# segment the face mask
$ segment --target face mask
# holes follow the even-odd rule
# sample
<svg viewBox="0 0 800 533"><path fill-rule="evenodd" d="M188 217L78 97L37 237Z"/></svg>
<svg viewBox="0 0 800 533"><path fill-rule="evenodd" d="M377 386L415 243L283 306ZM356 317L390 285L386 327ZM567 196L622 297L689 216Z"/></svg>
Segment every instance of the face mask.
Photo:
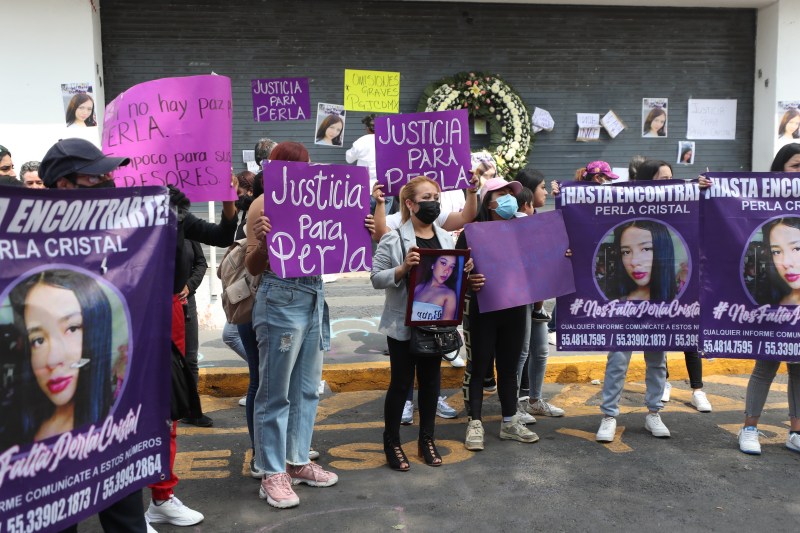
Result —
<svg viewBox="0 0 800 533"><path fill-rule="evenodd" d="M419 220L425 224L431 224L436 220L440 213L440 204L436 201L421 201L416 203L418 206L418 211L414 214Z"/></svg>
<svg viewBox="0 0 800 533"><path fill-rule="evenodd" d="M518 210L518 204L516 198L509 194L499 197L496 201L498 205L494 210L501 217L506 220L511 219Z"/></svg>
<svg viewBox="0 0 800 533"><path fill-rule="evenodd" d="M108 180L99 183L93 186L88 186L77 184L76 183L76 187L80 189L89 189L112 188L116 188L115 181L113 180Z"/></svg>

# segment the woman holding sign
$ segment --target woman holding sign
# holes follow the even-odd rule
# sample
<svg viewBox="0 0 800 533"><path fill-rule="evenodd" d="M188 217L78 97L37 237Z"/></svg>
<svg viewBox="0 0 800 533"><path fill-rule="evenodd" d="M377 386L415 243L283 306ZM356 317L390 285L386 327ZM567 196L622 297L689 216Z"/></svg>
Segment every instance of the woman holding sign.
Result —
<svg viewBox="0 0 800 533"><path fill-rule="evenodd" d="M21 400L22 416L22 433L19 437L20 444L43 440L88 424L101 425L113 402L114 382L112 378L112 313L108 298L97 282L89 276L72 270L58 269L40 272L29 277L14 287L9 297L16 323L27 339L25 346L29 356L24 359L22 374L24 396Z"/></svg>
<svg viewBox="0 0 800 533"><path fill-rule="evenodd" d="M796 217L785 217L767 223L762 230L772 257L770 266L773 288L775 296L773 303L780 305L800 305L800 281L800 220ZM770 388L781 362L770 360L756 360L748 385L745 402L745 416L744 427L740 430L738 439L740 449L744 454L761 455L761 448L759 438L760 433L757 427ZM786 443L788 449L800 453L800 363L787 363L789 378L787 390L789 403L790 428ZM779 150L774 159L770 171L775 172L800 172L800 144L792 142Z"/></svg>
<svg viewBox="0 0 800 533"><path fill-rule="evenodd" d="M420 432L417 451L428 466L439 466L443 463L434 441L435 419L439 388L441 357L421 357L410 353L411 328L405 325L405 320L408 297L408 275L412 268L420 264L419 248L440 249L453 249L453 241L451 235L434 223L439 215L439 185L434 181L421 175L408 181L400 193L401 209L403 225L397 230L388 232L382 237L373 260L371 279L374 289L385 289L386 299L378 331L387 335L390 357L391 379L384 406L384 450L388 464L393 470L408 471L410 464L401 446L399 433L403 408L414 381L415 367L419 389ZM452 273L452 267L443 264L438 279L443 279L443 285ZM465 272L472 270L472 260L465 264ZM437 296L436 300L444 307L446 303Z"/></svg>

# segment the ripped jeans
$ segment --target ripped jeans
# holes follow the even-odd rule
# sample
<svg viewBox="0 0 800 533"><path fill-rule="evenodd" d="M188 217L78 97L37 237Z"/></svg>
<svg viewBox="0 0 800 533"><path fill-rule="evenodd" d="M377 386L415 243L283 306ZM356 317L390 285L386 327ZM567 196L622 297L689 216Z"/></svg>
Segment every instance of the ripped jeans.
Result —
<svg viewBox="0 0 800 533"><path fill-rule="evenodd" d="M260 379L254 402L254 442L256 465L269 475L285 471L286 464L300 465L309 463L309 452L319 398L318 391L322 373L323 349L329 349L330 331L321 277L280 279L273 275L265 274L256 294L253 315L253 326L258 342Z"/></svg>

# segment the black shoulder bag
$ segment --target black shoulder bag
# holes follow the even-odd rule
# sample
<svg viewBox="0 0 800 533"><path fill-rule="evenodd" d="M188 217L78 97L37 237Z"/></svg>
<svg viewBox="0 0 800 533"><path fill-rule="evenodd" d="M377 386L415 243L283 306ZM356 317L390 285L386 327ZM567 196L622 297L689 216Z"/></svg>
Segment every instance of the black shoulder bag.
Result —
<svg viewBox="0 0 800 533"><path fill-rule="evenodd" d="M457 330L457 326L411 326L411 332L409 352L418 356L422 356L441 357L449 361L453 361L460 354L460 349L463 344L461 337ZM397 231L400 242L403 261L406 253L402 236L398 227ZM405 280L407 287L408 285L409 277L407 273ZM451 358L446 355L452 352L456 352Z"/></svg>

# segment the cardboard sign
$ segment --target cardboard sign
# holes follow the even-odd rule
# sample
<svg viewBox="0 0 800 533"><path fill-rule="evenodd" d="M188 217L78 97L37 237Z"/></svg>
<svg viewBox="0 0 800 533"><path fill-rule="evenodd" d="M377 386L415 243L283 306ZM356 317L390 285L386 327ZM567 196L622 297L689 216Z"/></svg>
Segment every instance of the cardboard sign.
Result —
<svg viewBox="0 0 800 533"><path fill-rule="evenodd" d="M253 118L255 122L298 120L305 120L310 118L310 95L308 78L279 78L275 79L257 79L251 80L251 85L253 105Z"/></svg>
<svg viewBox="0 0 800 533"><path fill-rule="evenodd" d="M346 110L382 113L399 113L400 72L367 71L346 69L344 85L344 106Z"/></svg>

